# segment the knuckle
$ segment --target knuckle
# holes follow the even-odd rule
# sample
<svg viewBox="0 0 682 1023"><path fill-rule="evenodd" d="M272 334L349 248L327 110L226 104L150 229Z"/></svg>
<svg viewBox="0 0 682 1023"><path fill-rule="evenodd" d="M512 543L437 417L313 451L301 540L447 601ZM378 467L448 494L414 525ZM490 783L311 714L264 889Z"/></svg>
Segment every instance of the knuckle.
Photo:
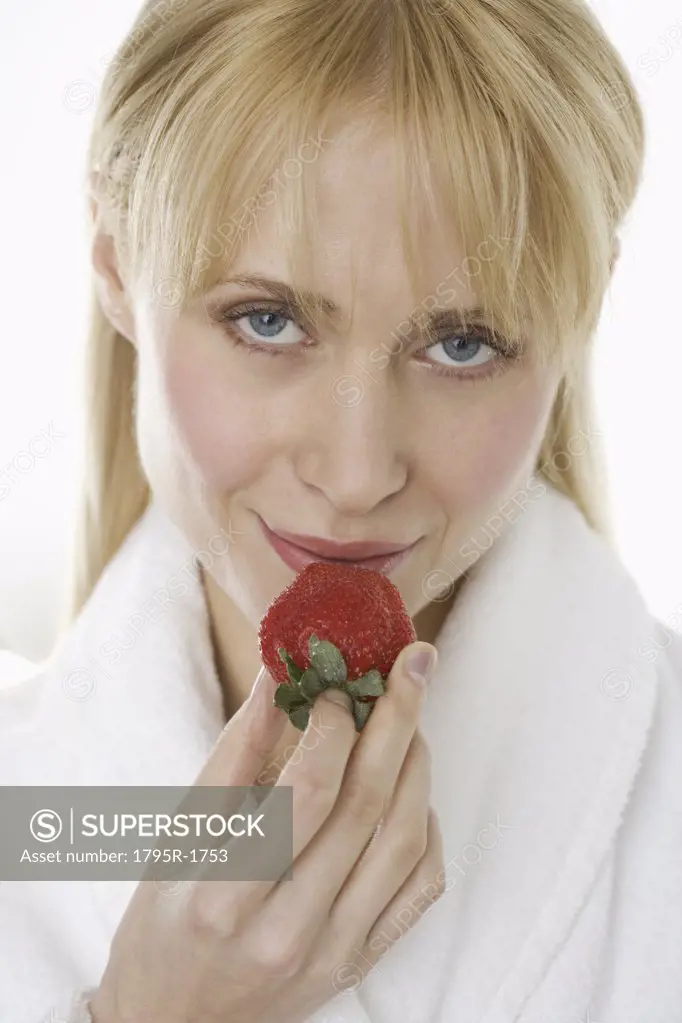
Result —
<svg viewBox="0 0 682 1023"><path fill-rule="evenodd" d="M366 826L376 826L384 814L387 807L387 798L381 786L371 780L352 777L348 780L347 788L343 795L343 810L355 820Z"/></svg>
<svg viewBox="0 0 682 1023"><path fill-rule="evenodd" d="M334 801L335 793L330 772L314 769L309 764L307 769L301 772L294 783L296 795L303 805L308 808L312 805L326 808Z"/></svg>
<svg viewBox="0 0 682 1023"><path fill-rule="evenodd" d="M409 867L413 867L416 863L420 861L426 852L427 844L426 829L417 829L413 828L406 828L400 832L400 837L396 844L396 858L403 864Z"/></svg>
<svg viewBox="0 0 682 1023"><path fill-rule="evenodd" d="M332 951L323 952L313 965L311 969L311 987L327 990L331 986L335 994L352 991L357 988L362 977L362 972L353 958L360 941L356 939L353 943L349 942ZM330 1023L340 1017L329 1017ZM367 964L365 955L365 970Z"/></svg>
<svg viewBox="0 0 682 1023"><path fill-rule="evenodd" d="M258 941L252 949L252 957L257 964L258 968L270 977L276 976L282 980L290 980L300 972L304 964L305 956L302 944L289 936L285 938L278 933L262 931Z"/></svg>
<svg viewBox="0 0 682 1023"><path fill-rule="evenodd" d="M213 886L209 883L203 883L196 886L196 890L192 895L187 904L187 911L192 932L199 938L216 940L225 939L234 935L239 928L241 921L234 907L229 904L223 904L212 891Z"/></svg>

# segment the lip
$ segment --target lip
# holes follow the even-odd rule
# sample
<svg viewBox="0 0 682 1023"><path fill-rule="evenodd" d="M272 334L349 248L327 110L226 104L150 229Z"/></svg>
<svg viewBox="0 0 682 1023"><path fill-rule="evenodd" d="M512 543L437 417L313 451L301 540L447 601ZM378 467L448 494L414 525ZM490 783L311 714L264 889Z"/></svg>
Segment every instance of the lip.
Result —
<svg viewBox="0 0 682 1023"><path fill-rule="evenodd" d="M387 574L396 568L409 554L420 540L399 549L394 544L362 542L342 544L313 537L274 531L258 516L265 537L278 555L289 567L298 572L307 565L315 561L345 564L368 569ZM311 544L311 547L303 546L304 542Z"/></svg>

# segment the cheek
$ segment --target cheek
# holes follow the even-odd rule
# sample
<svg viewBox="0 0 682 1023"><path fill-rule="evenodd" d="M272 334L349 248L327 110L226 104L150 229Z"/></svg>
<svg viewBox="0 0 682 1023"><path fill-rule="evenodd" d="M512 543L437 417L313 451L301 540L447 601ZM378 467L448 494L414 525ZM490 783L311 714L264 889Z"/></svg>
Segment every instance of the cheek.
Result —
<svg viewBox="0 0 682 1023"><path fill-rule="evenodd" d="M163 371L170 415L174 421L181 447L206 485L211 489L228 491L245 486L260 475L270 453L261 394L260 399L220 360L200 346L170 344Z"/></svg>
<svg viewBox="0 0 682 1023"><path fill-rule="evenodd" d="M442 506L456 511L458 517L485 507L506 496L522 473L531 471L546 428L547 418L551 409L553 391L549 383L527 378L504 389L492 388L484 400L459 403L456 411L450 410L447 420L447 428L438 447L438 463L434 477Z"/></svg>

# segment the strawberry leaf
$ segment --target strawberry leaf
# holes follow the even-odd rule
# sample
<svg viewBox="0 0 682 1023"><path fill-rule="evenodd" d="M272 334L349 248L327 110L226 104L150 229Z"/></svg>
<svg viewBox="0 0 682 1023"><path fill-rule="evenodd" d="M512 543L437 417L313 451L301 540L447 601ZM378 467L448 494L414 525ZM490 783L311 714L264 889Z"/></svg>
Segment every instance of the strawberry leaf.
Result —
<svg viewBox="0 0 682 1023"><path fill-rule="evenodd" d="M347 675L347 668L343 657L337 646L326 640L321 640L313 634L309 640L309 651L311 664L324 682L331 683L345 682Z"/></svg>
<svg viewBox="0 0 682 1023"><path fill-rule="evenodd" d="M274 696L274 705L284 710L288 713L291 710L301 706L307 702L306 699L294 686L287 683L282 683L277 686Z"/></svg>
<svg viewBox="0 0 682 1023"><path fill-rule="evenodd" d="M286 664L289 677L292 683L296 685L299 683L304 671L298 667L288 653L285 648L281 647L277 650L281 660Z"/></svg>
<svg viewBox="0 0 682 1023"><path fill-rule="evenodd" d="M307 726L311 709L311 704L306 704L290 711L289 717L293 725L303 732Z"/></svg>
<svg viewBox="0 0 682 1023"><path fill-rule="evenodd" d="M372 669L362 677L347 684L346 688L352 697L362 697L379 696L385 693L385 683L383 678L378 670Z"/></svg>
<svg viewBox="0 0 682 1023"><path fill-rule="evenodd" d="M356 729L357 731L361 731L369 717L373 706L373 702L365 702L354 698L353 705L353 710Z"/></svg>
<svg viewBox="0 0 682 1023"><path fill-rule="evenodd" d="M302 676L299 684L300 692L308 698L312 699L327 688L327 684L313 667L305 671Z"/></svg>

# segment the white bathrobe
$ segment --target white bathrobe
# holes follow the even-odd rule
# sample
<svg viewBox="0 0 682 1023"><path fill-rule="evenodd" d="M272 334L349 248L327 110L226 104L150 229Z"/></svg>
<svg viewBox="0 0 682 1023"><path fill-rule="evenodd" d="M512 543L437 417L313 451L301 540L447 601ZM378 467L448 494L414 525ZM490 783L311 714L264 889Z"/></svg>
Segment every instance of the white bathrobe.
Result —
<svg viewBox="0 0 682 1023"><path fill-rule="evenodd" d="M399 922L385 935L386 951L376 965L355 976L355 989L338 993L309 1019L316 1023L682 1023L682 637L651 616L631 576L570 500L535 477L513 523L472 566L438 640L439 664L429 690L420 725L432 751L432 797L443 835L448 891L401 936ZM192 564L193 550L156 505L151 505L104 574L89 602L51 660L26 681L0 690L0 785L192 785L223 728L221 693L212 658L204 596ZM0 1022L28 1023L65 1018L72 993L99 983L111 941L136 881L0 883ZM481 550L486 543L483 530L466 547ZM341 967L339 984L347 985L349 972Z"/></svg>

